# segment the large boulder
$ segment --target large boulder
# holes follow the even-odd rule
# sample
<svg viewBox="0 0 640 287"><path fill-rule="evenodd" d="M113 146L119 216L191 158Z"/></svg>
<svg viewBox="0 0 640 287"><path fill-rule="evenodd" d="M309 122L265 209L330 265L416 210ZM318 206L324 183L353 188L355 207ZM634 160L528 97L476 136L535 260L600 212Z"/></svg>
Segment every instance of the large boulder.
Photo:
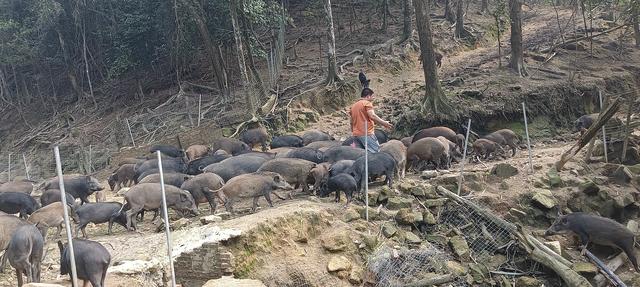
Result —
<svg viewBox="0 0 640 287"><path fill-rule="evenodd" d="M422 239L420 239L417 235L412 232L407 231L404 235L405 239L405 242L409 244L420 244L422 243Z"/></svg>
<svg viewBox="0 0 640 287"><path fill-rule="evenodd" d="M558 172L555 168L551 168L547 173L548 182L550 187L558 187L563 186L563 182Z"/></svg>
<svg viewBox="0 0 640 287"><path fill-rule="evenodd" d="M409 199L400 197L392 197L388 199L386 206L387 209L393 210L397 210L403 208L410 208L413 201L413 199Z"/></svg>
<svg viewBox="0 0 640 287"><path fill-rule="evenodd" d="M398 230L393 224L389 223L385 223L382 227L382 234L387 238L389 238L393 236L397 233Z"/></svg>
<svg viewBox="0 0 640 287"><path fill-rule="evenodd" d="M538 206L546 209L550 209L556 206L557 202L551 193L546 190L542 190L540 191L536 191L532 197L532 202L533 200L534 204Z"/></svg>
<svg viewBox="0 0 640 287"><path fill-rule="evenodd" d="M355 220L360 219L360 215L357 210L352 209L348 209L347 211L346 209L344 216L343 215L343 220L346 222L350 222Z"/></svg>
<svg viewBox="0 0 640 287"><path fill-rule="evenodd" d="M508 178L518 174L518 169L515 167L509 164L505 163L499 163L494 166L491 171L491 175L492 174L502 178Z"/></svg>
<svg viewBox="0 0 640 287"><path fill-rule="evenodd" d="M459 258L464 261L468 261L470 258L470 250L468 245L465 239L461 236L455 236L449 239L449 244L454 253Z"/></svg>
<svg viewBox="0 0 640 287"><path fill-rule="evenodd" d="M518 279L516 281L516 286L521 287L539 287L543 284L537 279L532 277L525 276L521 276L523 277L518 277Z"/></svg>
<svg viewBox="0 0 640 287"><path fill-rule="evenodd" d="M352 242L347 233L343 232L339 230L335 230L332 232L326 233L321 236L320 239L321 244L325 250L332 252L337 252L346 250L351 242Z"/></svg>
<svg viewBox="0 0 640 287"><path fill-rule="evenodd" d="M340 255L336 255L331 257L327 265L327 269L329 272L346 271L352 270L351 269L352 265L350 260L344 256Z"/></svg>
<svg viewBox="0 0 640 287"><path fill-rule="evenodd" d="M395 217L395 219L398 224L405 225L413 225L423 221L423 217L422 213L413 211L409 208L404 208L399 210Z"/></svg>
<svg viewBox="0 0 640 287"><path fill-rule="evenodd" d="M588 195L593 195L597 194L600 190L599 186L592 181L590 180L584 182L579 185L579 191L584 193Z"/></svg>

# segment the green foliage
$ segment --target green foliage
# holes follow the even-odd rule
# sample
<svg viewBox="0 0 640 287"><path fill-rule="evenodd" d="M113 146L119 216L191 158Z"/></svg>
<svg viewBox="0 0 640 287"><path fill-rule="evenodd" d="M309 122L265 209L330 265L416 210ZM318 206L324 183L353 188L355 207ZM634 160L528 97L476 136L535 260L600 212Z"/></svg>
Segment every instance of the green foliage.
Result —
<svg viewBox="0 0 640 287"><path fill-rule="evenodd" d="M205 21L214 45L221 45L224 53L234 53L232 28L229 12L229 0L181 0L167 1L145 0L0 0L0 71L15 69L24 77L32 77L24 82L36 85L39 78L47 83L54 82L62 95L68 94L70 86L68 75L74 75L81 86L87 87L83 56L86 46L91 77L95 85L105 81L163 71L159 74L171 74L166 72L177 67L186 71L188 67L207 64L199 56L202 52L203 41L194 19L183 4L189 3L198 9ZM249 40L255 57L266 57L268 53L259 42L256 35L272 35L269 30L291 20L278 1L256 0L244 0L244 12L242 16L242 29L250 29ZM13 89L12 76L7 87Z"/></svg>

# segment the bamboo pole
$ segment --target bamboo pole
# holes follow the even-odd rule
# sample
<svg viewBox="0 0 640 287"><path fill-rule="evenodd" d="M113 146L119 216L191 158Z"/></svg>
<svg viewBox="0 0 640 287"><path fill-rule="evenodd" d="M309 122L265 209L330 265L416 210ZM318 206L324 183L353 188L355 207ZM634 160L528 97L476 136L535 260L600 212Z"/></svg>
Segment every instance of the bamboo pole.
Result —
<svg viewBox="0 0 640 287"><path fill-rule="evenodd" d="M129 123L128 118L125 119L128 129L128 133L129 132L133 147L137 146L136 145L134 139L132 135L131 127Z"/></svg>
<svg viewBox="0 0 640 287"><path fill-rule="evenodd" d="M30 180L30 178L28 166L26 159L26 157L24 153L22 153L23 161L25 168L25 173L27 180Z"/></svg>
<svg viewBox="0 0 640 287"><path fill-rule="evenodd" d="M605 128L606 127L602 126L602 130L603 144L604 152L605 162L608 163L608 156L607 145ZM603 106L602 95L601 91L599 89L598 93L599 97L600 109L601 112L603 110Z"/></svg>

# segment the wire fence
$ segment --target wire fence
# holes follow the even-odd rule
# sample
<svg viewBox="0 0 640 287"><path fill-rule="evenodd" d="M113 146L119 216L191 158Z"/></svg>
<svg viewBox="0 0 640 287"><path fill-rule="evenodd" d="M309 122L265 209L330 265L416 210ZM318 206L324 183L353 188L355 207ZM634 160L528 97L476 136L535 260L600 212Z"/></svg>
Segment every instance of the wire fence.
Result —
<svg viewBox="0 0 640 287"><path fill-rule="evenodd" d="M470 207L450 201L442 207L437 224L424 233L431 235L437 234L458 235L464 238L469 248L469 258L464 260L472 264L483 264L494 276L508 276L512 277L518 275L544 275L542 266L530 259L508 230L496 224L488 217ZM426 247L412 250L398 250L385 246L376 251L369 259L367 265L369 272L373 273L374 284L368 286L385 287L407 286L424 278L432 278L449 274L453 275L444 286L464 287L469 286L477 286L473 279L468 276L457 276L448 269L447 261L459 259L452 252L448 240L440 241L435 240ZM496 263L496 257L502 258L500 262Z"/></svg>

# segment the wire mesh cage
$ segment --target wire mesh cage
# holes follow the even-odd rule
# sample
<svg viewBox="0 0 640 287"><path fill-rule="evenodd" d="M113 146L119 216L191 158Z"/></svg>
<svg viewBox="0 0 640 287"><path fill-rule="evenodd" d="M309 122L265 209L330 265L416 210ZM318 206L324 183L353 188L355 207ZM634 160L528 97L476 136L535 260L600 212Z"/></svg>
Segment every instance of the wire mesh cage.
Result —
<svg viewBox="0 0 640 287"><path fill-rule="evenodd" d="M497 250L503 249L514 242L514 238L511 235L510 231L496 224L470 207L452 202L444 206L440 216L440 222L439 227L442 229L454 229L455 232L463 236L470 248L472 257L478 261L482 261L495 254Z"/></svg>
<svg viewBox="0 0 640 287"><path fill-rule="evenodd" d="M431 274L442 274L447 273L446 261L451 257L440 249L434 246L412 250L404 249L399 250L383 245L370 257L367 263L368 270L374 274L374 285L368 285L377 287L388 286L404 286L413 282L418 278L422 278Z"/></svg>

